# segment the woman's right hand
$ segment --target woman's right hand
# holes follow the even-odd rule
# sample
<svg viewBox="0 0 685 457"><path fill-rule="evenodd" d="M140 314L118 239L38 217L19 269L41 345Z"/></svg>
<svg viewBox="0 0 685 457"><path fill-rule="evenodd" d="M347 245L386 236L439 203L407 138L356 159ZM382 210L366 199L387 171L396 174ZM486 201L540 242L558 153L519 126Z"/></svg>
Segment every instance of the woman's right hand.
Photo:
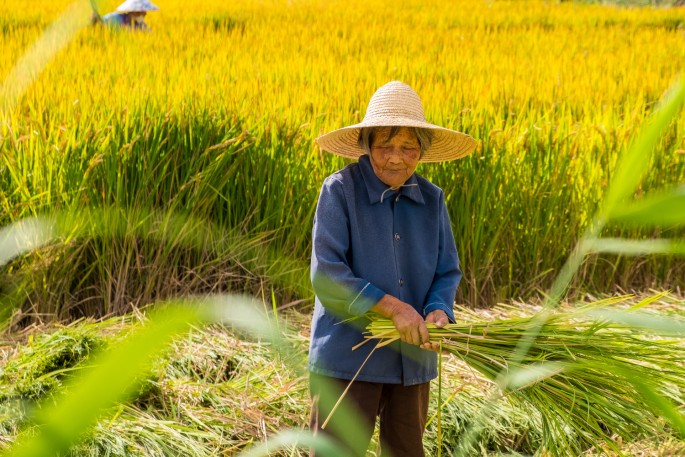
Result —
<svg viewBox="0 0 685 457"><path fill-rule="evenodd" d="M423 317L409 304L400 300L395 297L386 294L371 310L384 317L391 319L400 336L400 339L406 343L419 346L429 342L430 337Z"/></svg>

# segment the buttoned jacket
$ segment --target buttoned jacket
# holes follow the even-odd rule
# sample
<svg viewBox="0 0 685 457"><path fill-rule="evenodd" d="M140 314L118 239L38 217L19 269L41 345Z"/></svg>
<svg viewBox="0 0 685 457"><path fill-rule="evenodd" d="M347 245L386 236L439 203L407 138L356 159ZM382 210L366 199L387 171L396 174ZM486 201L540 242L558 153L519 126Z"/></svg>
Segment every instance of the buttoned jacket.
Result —
<svg viewBox="0 0 685 457"><path fill-rule="evenodd" d="M414 307L425 318L432 310L441 309L454 321L453 304L461 274L457 251L442 190L415 172L399 190L391 190L375 174L367 155L326 178L321 189L314 219L311 277L316 297L312 323L309 368L313 372L342 379L352 379L364 364L356 379L362 381L411 385L430 381L437 376L437 354L400 341L375 350L367 362L363 363L377 343L367 342L353 352L352 348L364 340L363 329L369 321L365 314L387 293Z"/></svg>

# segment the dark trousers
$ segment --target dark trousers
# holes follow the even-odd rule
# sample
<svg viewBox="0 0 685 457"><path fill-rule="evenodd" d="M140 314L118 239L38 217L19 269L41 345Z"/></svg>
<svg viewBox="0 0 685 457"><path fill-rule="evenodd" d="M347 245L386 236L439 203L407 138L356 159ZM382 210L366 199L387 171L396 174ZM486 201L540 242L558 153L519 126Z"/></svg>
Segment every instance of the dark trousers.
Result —
<svg viewBox="0 0 685 457"><path fill-rule="evenodd" d="M380 416L380 441L382 457L424 457L423 438L427 418L430 382L411 386L355 381L330 419L325 429L321 428L329 413L350 381L310 373L310 392L312 399L312 407L310 419L310 429L313 434L325 434L343 446L354 457L364 457L375 427L376 418ZM310 456L318 456L312 449Z"/></svg>

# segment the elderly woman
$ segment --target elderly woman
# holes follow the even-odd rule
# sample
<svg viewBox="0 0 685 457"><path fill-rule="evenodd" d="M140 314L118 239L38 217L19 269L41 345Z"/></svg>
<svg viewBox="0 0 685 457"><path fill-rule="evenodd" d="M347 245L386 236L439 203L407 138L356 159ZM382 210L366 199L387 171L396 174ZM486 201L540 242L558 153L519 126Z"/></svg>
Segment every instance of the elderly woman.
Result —
<svg viewBox="0 0 685 457"><path fill-rule="evenodd" d="M324 433L357 456L364 456L378 416L382 456L424 456L422 440L427 416L430 381L437 376L437 347L430 343L426 323L442 326L454 320L453 304L461 273L450 221L441 189L414 172L419 162L435 162L462 158L473 151L477 142L468 135L431 124L426 121L420 98L409 85L394 80L378 89L371 99L363 122L328 133L316 139L321 148L341 156L360 159L325 179L321 190L314 220L311 272L316 298L313 316L309 357L310 387L313 402L310 426L313 434ZM391 318L402 339L394 344L377 348L371 343L352 349L364 340L363 328L369 321L364 316L368 311ZM330 415L333 405L346 387L343 405ZM352 424L344 418L344 409L354 409L356 420ZM325 419L331 419L323 430Z"/></svg>
<svg viewBox="0 0 685 457"><path fill-rule="evenodd" d="M159 10L159 8L148 0L127 0L118 7L115 12L103 16L101 20L106 25L118 28L126 28L134 30L146 31L150 30L149 26L145 23L146 12Z"/></svg>

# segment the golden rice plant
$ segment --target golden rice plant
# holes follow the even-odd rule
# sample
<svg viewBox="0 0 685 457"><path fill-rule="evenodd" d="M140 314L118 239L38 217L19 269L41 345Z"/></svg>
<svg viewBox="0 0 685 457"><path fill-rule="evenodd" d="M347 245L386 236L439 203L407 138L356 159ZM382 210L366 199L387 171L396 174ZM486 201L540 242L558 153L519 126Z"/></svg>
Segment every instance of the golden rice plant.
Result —
<svg viewBox="0 0 685 457"><path fill-rule="evenodd" d="M629 9L565 2L381 1L252 0L188 2L165 0L161 11L148 15L152 34L113 33L103 28L85 28L48 63L0 126L0 223L5 224L50 208L108 206L185 211L243 231L273 231L273 251L290 253L301 262L301 274L306 277L309 231L319 185L327 174L345 164L342 160L320 152L313 141L322 132L361 120L370 94L389 79L402 79L417 88L432 122L469 132L481 142L476 154L457 163L425 165L418 170L444 189L464 267L463 300L478 305L496 298L523 297L545 288L593 213L619 152L677 73L685 56L680 9ZM0 61L0 81L9 75L20 56L70 4L71 0L25 2L8 0L0 5L0 45L6 58ZM678 286L684 276L682 263L671 258L634 260L605 254L589 260L581 278L588 289L652 287L652 277L664 286ZM674 120L640 192L685 179L683 116ZM97 269L86 278L93 290L101 289ZM102 13L115 9L117 1L98 1ZM57 269L88 269L82 262L69 262ZM653 236L653 231L631 229L628 233L641 237ZM613 227L618 236L628 230ZM67 283L56 288L71 291Z"/></svg>

